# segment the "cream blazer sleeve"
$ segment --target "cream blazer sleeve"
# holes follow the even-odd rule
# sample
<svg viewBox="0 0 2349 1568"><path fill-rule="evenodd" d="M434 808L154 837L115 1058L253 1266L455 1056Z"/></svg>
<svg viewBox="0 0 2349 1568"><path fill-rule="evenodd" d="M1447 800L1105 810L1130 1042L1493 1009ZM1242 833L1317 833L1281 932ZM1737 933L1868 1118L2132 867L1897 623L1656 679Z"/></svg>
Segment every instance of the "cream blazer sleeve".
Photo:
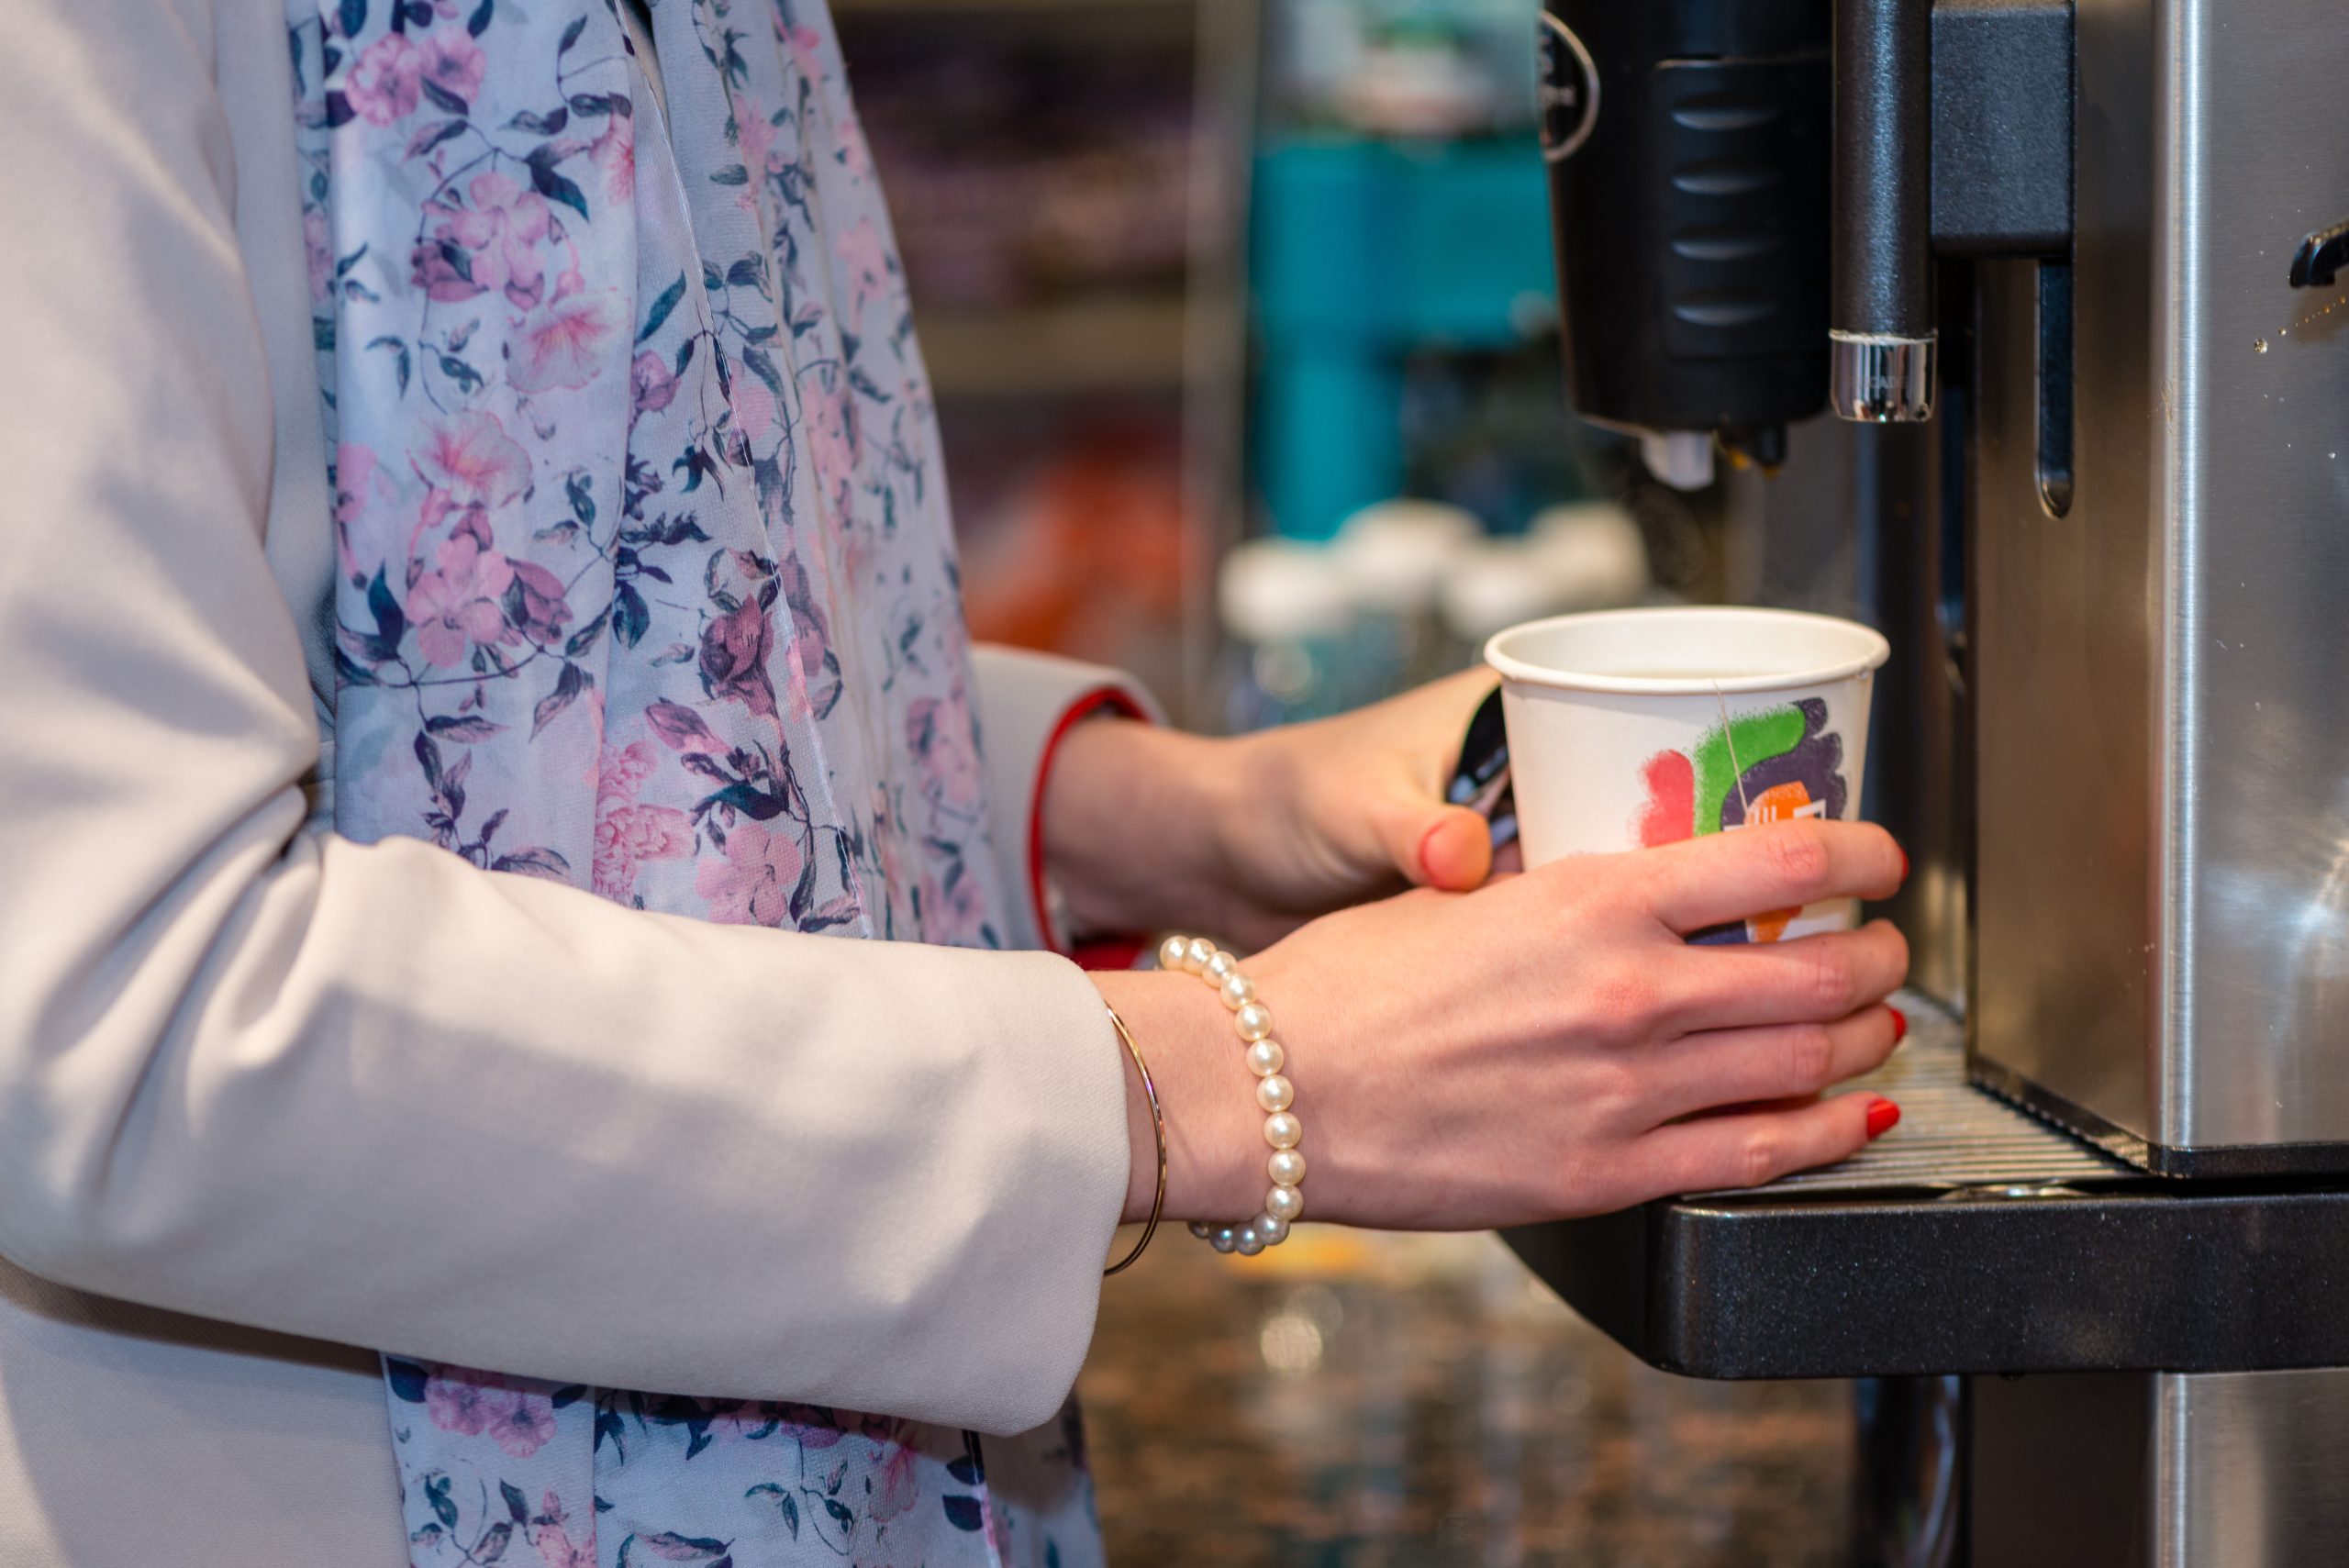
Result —
<svg viewBox="0 0 2349 1568"><path fill-rule="evenodd" d="M418 841L357 846L309 825L319 727L273 528L328 526L284 486L313 461L276 450L268 320L303 317L306 302L257 299L240 248L239 169L206 0L81 0L13 8L0 72L0 1251L27 1270L82 1290L246 1325L566 1381L718 1396L787 1397L1010 1432L1047 1419L1070 1387L1092 1330L1102 1264L1127 1178L1122 1060L1096 992L1067 961L728 929L623 910L573 889L484 873ZM1054 688L1013 677L984 694L998 733L1040 728Z"/></svg>

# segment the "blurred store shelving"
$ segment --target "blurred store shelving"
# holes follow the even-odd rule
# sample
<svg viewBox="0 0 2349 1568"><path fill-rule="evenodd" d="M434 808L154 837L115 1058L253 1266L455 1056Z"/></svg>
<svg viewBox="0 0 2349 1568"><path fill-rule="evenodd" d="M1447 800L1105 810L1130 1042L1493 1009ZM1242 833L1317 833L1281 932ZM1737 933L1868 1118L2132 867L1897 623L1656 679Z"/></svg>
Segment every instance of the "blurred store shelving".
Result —
<svg viewBox="0 0 2349 1568"><path fill-rule="evenodd" d="M974 632L1132 668L1194 726L1275 722L1365 698L1436 665L1364 666L1358 635L1338 638L1340 669L1304 704L1265 700L1218 608L1217 576L1249 538L1328 542L1357 511L1397 497L1446 504L1475 521L1459 562L1489 583L1504 574L1479 539L1520 539L1538 516L1592 499L1619 506L1650 558L1638 592L1705 592L1719 575L1711 503L1675 496L1645 481L1618 439L1572 420L1564 409L1544 174L1532 130L1534 0L841 0L841 27L865 125L888 188L941 416ZM1429 626L1420 640L1455 664L1475 657L1469 628ZM1526 612L1591 606L1586 583L1520 597ZM1221 599L1278 610L1278 588L1259 580ZM1288 619L1318 626L1323 592L1311 588ZM1432 622L1447 596L1431 581L1419 613Z"/></svg>
<svg viewBox="0 0 2349 1568"><path fill-rule="evenodd" d="M1212 658L1214 562L1241 529L1241 413L1244 350L1244 204L1258 20L1255 0L844 0L836 7L864 124L888 192L941 418L974 631L981 637L1054 649L1129 667L1188 718Z"/></svg>

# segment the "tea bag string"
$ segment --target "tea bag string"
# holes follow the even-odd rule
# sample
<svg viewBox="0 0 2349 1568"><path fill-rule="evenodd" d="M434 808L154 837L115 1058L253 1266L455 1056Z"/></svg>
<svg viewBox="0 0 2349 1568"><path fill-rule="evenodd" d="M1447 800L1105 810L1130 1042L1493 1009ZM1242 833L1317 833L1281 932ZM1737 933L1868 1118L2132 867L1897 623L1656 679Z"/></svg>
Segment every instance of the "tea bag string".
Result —
<svg viewBox="0 0 2349 1568"><path fill-rule="evenodd" d="M1717 679L1711 683L1717 700L1724 740L1731 762L1733 781L1740 799L1742 818L1741 826L1753 826L1751 805L1742 778L1742 767L1737 754L1732 728L1722 689Z"/></svg>

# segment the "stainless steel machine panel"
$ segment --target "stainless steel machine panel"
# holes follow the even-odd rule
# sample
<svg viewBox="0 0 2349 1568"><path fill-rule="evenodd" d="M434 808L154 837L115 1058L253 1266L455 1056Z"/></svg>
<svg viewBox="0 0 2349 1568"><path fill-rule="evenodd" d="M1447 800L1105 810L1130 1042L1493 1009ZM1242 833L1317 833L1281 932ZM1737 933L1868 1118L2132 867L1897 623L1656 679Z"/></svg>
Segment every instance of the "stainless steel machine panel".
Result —
<svg viewBox="0 0 2349 1568"><path fill-rule="evenodd" d="M2349 1560L2349 1495L2340 1482L2349 1462L2349 1369L2145 1375L2099 1374L1972 1381L1971 1562L2006 1568L2293 1568Z"/></svg>
<svg viewBox="0 0 2349 1568"><path fill-rule="evenodd" d="M2042 503L2037 439L2040 370L2035 262L1982 264L1972 602L1979 773L1974 1047L1991 1077L2022 1088L2159 1171L2349 1170L2349 309L2340 290L2292 291L2286 272L2299 238L2349 213L2349 139L2325 112L2349 80L2349 14L2338 0L2079 0L2077 19L2075 486L2063 516Z"/></svg>
<svg viewBox="0 0 2349 1568"><path fill-rule="evenodd" d="M2316 1562L2341 1562L2349 1552L2349 1492L2341 1482L2349 1470L2349 1369L2228 1373L2155 1378L2154 1535L2157 1568L2286 1568Z"/></svg>

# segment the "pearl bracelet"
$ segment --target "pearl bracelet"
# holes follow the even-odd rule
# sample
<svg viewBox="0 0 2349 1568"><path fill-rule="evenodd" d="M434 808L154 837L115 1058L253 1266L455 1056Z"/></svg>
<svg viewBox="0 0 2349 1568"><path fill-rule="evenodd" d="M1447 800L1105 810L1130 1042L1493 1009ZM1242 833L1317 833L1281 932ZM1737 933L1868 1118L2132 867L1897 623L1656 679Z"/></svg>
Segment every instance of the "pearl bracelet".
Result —
<svg viewBox="0 0 2349 1568"><path fill-rule="evenodd" d="M1264 1210L1250 1220L1230 1226L1191 1222L1191 1234L1209 1242L1219 1252L1254 1255L1285 1240L1304 1208L1300 1189L1307 1164L1299 1150L1302 1127L1292 1108L1295 1085L1282 1073L1286 1051L1272 1037L1272 1017L1249 979L1239 972L1237 959L1204 939L1169 936L1159 949L1160 965L1165 971L1196 973L1219 993L1246 1049L1245 1061L1257 1080L1254 1098L1266 1114L1263 1134L1273 1150L1266 1166L1271 1181Z"/></svg>

